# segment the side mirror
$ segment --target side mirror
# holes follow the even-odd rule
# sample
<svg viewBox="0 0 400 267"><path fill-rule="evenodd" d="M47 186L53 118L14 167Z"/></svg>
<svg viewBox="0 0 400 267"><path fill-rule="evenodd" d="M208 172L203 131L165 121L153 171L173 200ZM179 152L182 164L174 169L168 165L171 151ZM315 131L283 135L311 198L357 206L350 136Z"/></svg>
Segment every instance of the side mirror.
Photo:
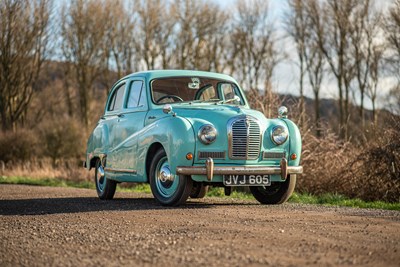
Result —
<svg viewBox="0 0 400 267"><path fill-rule="evenodd" d="M278 117L281 118L287 118L288 112L288 111L287 107L283 106L281 106L280 108L279 106L278 113Z"/></svg>
<svg viewBox="0 0 400 267"><path fill-rule="evenodd" d="M167 104L163 106L163 109L162 109L165 114L168 114L172 112L172 106L169 104Z"/></svg>

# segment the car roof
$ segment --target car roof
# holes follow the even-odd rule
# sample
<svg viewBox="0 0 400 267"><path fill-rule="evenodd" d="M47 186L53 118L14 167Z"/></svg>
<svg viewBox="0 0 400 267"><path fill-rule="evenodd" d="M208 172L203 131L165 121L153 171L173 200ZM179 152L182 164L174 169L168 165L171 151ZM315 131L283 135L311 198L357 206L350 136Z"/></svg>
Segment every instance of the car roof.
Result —
<svg viewBox="0 0 400 267"><path fill-rule="evenodd" d="M223 74L212 72L203 71L187 70L152 70L150 71L145 71L133 73L128 75L121 79L122 80L127 78L140 77L144 77L149 81L156 78L175 77L179 76L198 77L207 77L225 80L232 82L236 82L231 76Z"/></svg>

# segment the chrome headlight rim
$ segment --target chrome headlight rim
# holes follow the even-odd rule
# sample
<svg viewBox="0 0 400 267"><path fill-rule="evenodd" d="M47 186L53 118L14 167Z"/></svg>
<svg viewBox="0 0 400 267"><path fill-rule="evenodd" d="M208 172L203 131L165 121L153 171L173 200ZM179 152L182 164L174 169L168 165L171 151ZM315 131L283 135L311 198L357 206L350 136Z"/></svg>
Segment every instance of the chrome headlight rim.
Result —
<svg viewBox="0 0 400 267"><path fill-rule="evenodd" d="M198 131L198 138L203 144L208 145L212 143L216 140L218 133L218 132L215 127L211 124L205 124L200 127ZM213 131L214 132L214 136L212 139L204 137L208 134Z"/></svg>
<svg viewBox="0 0 400 267"><path fill-rule="evenodd" d="M271 139L275 145L280 145L284 144L287 140L289 136L288 130L287 127L281 125L277 125L272 128L271 135ZM282 132L284 135L282 140L278 140L275 138L282 136ZM281 132L279 135L279 136L277 134L277 130L281 130Z"/></svg>

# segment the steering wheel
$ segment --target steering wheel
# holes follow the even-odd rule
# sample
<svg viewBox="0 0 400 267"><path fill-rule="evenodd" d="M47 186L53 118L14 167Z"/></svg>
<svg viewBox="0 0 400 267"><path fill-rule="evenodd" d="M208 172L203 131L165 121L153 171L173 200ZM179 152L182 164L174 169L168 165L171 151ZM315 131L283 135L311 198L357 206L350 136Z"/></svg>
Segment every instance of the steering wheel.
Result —
<svg viewBox="0 0 400 267"><path fill-rule="evenodd" d="M183 102L183 99L181 97L174 95L167 95L163 96L156 101L156 103L158 103L163 100L168 98L176 100ZM173 101L176 102L178 101Z"/></svg>

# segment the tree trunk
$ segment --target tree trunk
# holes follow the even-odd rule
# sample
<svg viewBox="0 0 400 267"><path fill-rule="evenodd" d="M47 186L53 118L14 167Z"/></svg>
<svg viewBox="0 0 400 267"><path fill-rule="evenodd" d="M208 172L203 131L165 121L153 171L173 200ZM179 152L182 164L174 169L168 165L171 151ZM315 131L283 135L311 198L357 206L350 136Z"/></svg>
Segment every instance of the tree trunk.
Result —
<svg viewBox="0 0 400 267"><path fill-rule="evenodd" d="M366 128L365 127L364 108L364 92L362 89L361 93L360 106L359 116L360 115L362 129Z"/></svg>
<svg viewBox="0 0 400 267"><path fill-rule="evenodd" d="M339 137L343 139L345 137L344 132L344 127L343 129L344 124L344 120L343 103L343 99L342 84L341 79L342 78L338 79L338 83L339 99Z"/></svg>
<svg viewBox="0 0 400 267"><path fill-rule="evenodd" d="M317 137L321 137L321 130L320 121L320 117L319 104L320 106L319 99L319 93L317 90L314 95L315 97L314 103L315 113L315 119L316 135Z"/></svg>

